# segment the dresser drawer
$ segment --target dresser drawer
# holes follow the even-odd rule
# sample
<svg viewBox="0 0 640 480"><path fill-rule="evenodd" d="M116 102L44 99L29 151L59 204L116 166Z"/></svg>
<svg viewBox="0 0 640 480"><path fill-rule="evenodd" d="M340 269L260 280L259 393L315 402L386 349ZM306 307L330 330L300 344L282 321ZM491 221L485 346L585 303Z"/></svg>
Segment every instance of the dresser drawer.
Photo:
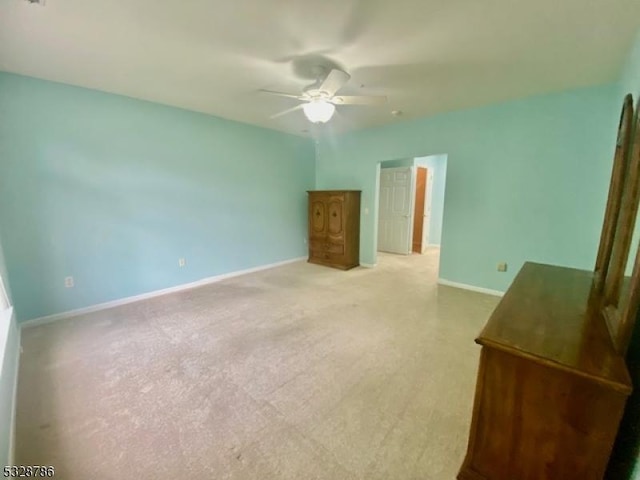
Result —
<svg viewBox="0 0 640 480"><path fill-rule="evenodd" d="M318 255L322 254L320 253L344 254L344 244L337 244L324 241L316 240L311 240L310 245L310 250L314 252Z"/></svg>

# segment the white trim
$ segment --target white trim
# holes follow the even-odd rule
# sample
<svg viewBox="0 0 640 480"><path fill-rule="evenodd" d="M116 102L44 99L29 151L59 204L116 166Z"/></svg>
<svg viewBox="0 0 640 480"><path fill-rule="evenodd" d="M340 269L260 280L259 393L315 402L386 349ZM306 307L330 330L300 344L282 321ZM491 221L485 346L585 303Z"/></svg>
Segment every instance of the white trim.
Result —
<svg viewBox="0 0 640 480"><path fill-rule="evenodd" d="M0 371L2 370L4 358L5 358L7 342L9 338L12 324L13 312L13 307L6 308L0 309Z"/></svg>
<svg viewBox="0 0 640 480"><path fill-rule="evenodd" d="M441 285L453 287L472 291L501 297L503 296L505 292L497 290L494 290L456 282L450 281L445 279L439 278L437 283Z"/></svg>
<svg viewBox="0 0 640 480"><path fill-rule="evenodd" d="M2 330L2 338L0 338L0 370L4 369L4 362L8 360L7 355L8 340L13 334L12 329L16 329L17 341L18 346L13 374L13 382L11 393L10 415L8 451L8 460L10 465L14 465L15 432L17 401L17 390L18 382L19 362L22 349L20 344L21 340L21 328L16 322L14 317L13 306L0 311L0 327Z"/></svg>
<svg viewBox="0 0 640 480"><path fill-rule="evenodd" d="M9 451L9 461L10 465L15 465L15 450L16 422L18 381L20 360L23 350L21 344L21 328L16 322L16 327L18 331L18 349L14 375L13 395L12 402L12 407L10 428Z"/></svg>
<svg viewBox="0 0 640 480"><path fill-rule="evenodd" d="M361 266L365 268L375 268L377 265L377 263L372 264L366 263L362 263L361 261L360 266Z"/></svg>
<svg viewBox="0 0 640 480"><path fill-rule="evenodd" d="M4 283L2 276L0 274L0 310L4 310L10 307L10 303L6 289Z"/></svg>
<svg viewBox="0 0 640 480"><path fill-rule="evenodd" d="M417 167L414 160L414 165L410 167L410 209L409 220L410 224L408 242L408 250L407 255L411 255L413 252L413 237L415 222L415 209L416 189Z"/></svg>
<svg viewBox="0 0 640 480"><path fill-rule="evenodd" d="M421 247L423 251L426 247L430 246L429 241L431 230L431 217L432 213L431 210L432 205L434 176L433 168L417 164L416 159L414 159L416 170L416 189L417 187L417 169L422 168L426 170L425 195L423 209L423 233L421 241Z"/></svg>
<svg viewBox="0 0 640 480"><path fill-rule="evenodd" d="M18 324L23 328L29 328L75 316L87 314L135 302L199 287L234 277L269 269L308 259L304 256L260 266L217 275L192 282L146 293L94 305L82 308L36 318L25 321Z"/></svg>
<svg viewBox="0 0 640 480"><path fill-rule="evenodd" d="M439 244L433 244L429 243L428 242L427 247L435 247L440 248L441 245Z"/></svg>

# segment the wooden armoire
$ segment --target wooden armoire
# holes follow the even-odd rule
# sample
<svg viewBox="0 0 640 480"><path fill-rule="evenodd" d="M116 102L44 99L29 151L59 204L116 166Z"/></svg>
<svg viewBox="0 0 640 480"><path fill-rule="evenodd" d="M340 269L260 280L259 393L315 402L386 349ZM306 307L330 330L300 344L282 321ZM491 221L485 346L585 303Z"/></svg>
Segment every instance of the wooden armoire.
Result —
<svg viewBox="0 0 640 480"><path fill-rule="evenodd" d="M360 201L361 191L351 190L327 190L323 191L308 191L308 228L309 262L346 270L359 265L360 217Z"/></svg>
<svg viewBox="0 0 640 480"><path fill-rule="evenodd" d="M467 453L457 478L463 480L602 480L632 385L625 357L640 305L640 249L636 252L632 276L624 277L640 198L640 122L634 118L631 95L624 100L619 126L608 200L595 269L590 271L526 262L475 341L482 346Z"/></svg>

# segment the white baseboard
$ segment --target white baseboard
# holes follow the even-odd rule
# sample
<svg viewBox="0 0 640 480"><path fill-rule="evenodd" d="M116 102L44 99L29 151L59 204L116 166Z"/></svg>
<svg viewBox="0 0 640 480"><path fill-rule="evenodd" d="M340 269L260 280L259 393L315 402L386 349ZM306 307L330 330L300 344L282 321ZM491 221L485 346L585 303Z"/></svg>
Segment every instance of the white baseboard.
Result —
<svg viewBox="0 0 640 480"><path fill-rule="evenodd" d="M209 277L192 282L146 293L94 305L87 307L31 319L18 324L22 328L29 328L67 318L91 313L160 296L204 286L213 283L234 277L269 269L308 259L304 256L260 266L236 271Z"/></svg>
<svg viewBox="0 0 640 480"><path fill-rule="evenodd" d="M427 247L435 247L440 248L440 244L429 244L431 243L427 244Z"/></svg>
<svg viewBox="0 0 640 480"><path fill-rule="evenodd" d="M505 294L503 291L489 289L461 283L450 281L445 279L439 278L437 283L441 285L453 287L472 291L501 297Z"/></svg>
<svg viewBox="0 0 640 480"><path fill-rule="evenodd" d="M374 268L378 265L374 263L375 264L363 263L361 261L360 266L367 268Z"/></svg>

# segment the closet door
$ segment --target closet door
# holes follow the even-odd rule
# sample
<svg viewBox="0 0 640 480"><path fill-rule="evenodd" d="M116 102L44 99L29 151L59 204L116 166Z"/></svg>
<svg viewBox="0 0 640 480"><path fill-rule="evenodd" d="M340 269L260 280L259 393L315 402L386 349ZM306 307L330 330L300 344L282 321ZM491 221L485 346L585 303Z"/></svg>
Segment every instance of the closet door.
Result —
<svg viewBox="0 0 640 480"><path fill-rule="evenodd" d="M413 167L381 168L380 179L378 233L378 251L407 255L411 253L411 247L413 220L412 220L415 183L413 179Z"/></svg>

